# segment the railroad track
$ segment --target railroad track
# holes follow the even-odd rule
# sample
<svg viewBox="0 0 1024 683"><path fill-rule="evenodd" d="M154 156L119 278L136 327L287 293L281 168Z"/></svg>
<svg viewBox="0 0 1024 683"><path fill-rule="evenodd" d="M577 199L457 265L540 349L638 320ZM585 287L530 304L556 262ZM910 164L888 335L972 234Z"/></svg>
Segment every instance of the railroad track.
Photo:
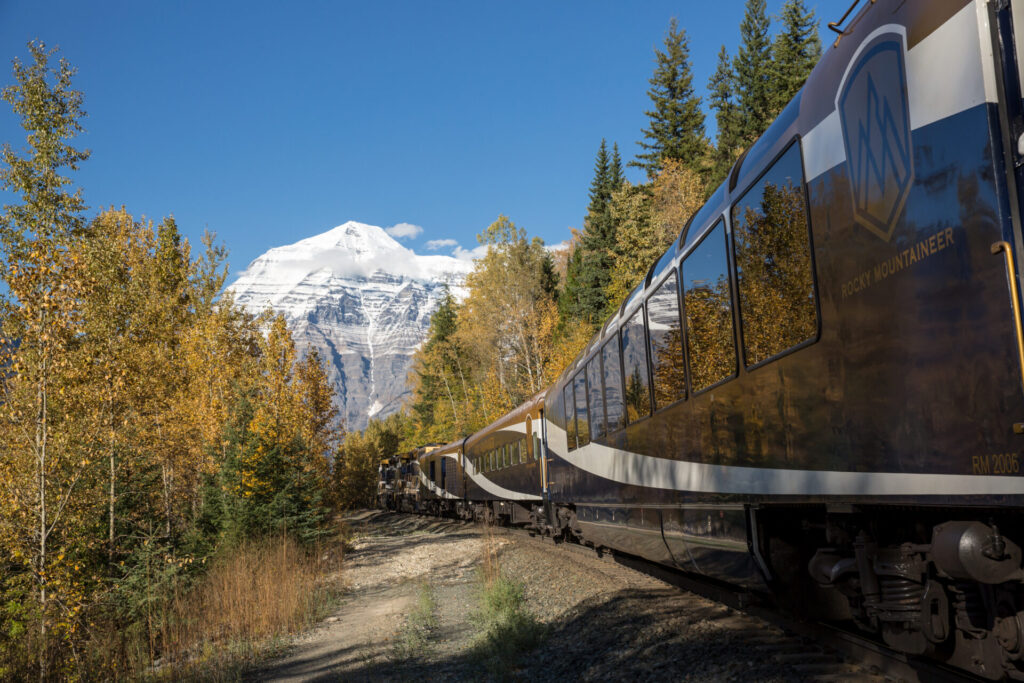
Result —
<svg viewBox="0 0 1024 683"><path fill-rule="evenodd" d="M808 681L872 681L880 683L954 683L977 682L987 680L926 660L907 656L863 635L832 624L805 621L786 615L768 603L760 596L722 583L705 580L640 558L612 550L596 550L588 546L568 542L558 543L522 529L497 527L498 532L511 534L519 539L601 562L612 563L706 598L771 624L775 629L752 627L745 638L755 656L769 658L787 666Z"/></svg>

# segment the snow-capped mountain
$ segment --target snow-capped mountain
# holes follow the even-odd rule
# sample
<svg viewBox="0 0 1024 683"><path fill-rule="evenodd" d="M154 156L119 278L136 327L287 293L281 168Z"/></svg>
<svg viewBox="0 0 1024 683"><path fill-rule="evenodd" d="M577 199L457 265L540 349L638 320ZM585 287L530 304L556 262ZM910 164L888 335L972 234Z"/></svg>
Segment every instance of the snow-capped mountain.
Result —
<svg viewBox="0 0 1024 683"><path fill-rule="evenodd" d="M286 246L273 248L252 262L229 288L238 303L254 313L271 308L285 316L301 352L315 346L329 363L329 378L337 390L340 411L349 430L364 429L370 417L382 417L397 411L409 391L406 381L414 352L426 336L431 315L436 309L446 286L459 297L465 276L472 268L472 262L442 255L420 255L403 246L379 227L350 221L331 230Z"/></svg>

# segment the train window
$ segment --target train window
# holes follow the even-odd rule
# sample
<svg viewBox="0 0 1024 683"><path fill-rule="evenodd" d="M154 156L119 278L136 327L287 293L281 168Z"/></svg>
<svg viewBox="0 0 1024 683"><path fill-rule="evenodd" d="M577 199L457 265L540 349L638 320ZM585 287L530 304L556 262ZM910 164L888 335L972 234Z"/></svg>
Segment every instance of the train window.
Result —
<svg viewBox="0 0 1024 683"><path fill-rule="evenodd" d="M682 341L682 331L679 307L678 282L674 270L647 300L648 327L653 378L653 389L655 409L664 407L684 397L685 393L685 374Z"/></svg>
<svg viewBox="0 0 1024 683"><path fill-rule="evenodd" d="M625 427L625 411L622 395L622 376L618 341L617 337L608 341L604 346L601 353L603 373L603 381L607 426L606 433L612 433Z"/></svg>
<svg viewBox="0 0 1024 683"><path fill-rule="evenodd" d="M590 435L592 440L602 439L606 433L600 359L600 355L595 355L588 363L586 368L589 393L590 417Z"/></svg>
<svg viewBox="0 0 1024 683"><path fill-rule="evenodd" d="M734 375L736 371L736 355L724 223L720 220L685 259L682 268L687 335L686 339L690 365L692 390L699 391Z"/></svg>
<svg viewBox="0 0 1024 683"><path fill-rule="evenodd" d="M540 446L540 438L537 434L533 434L533 456L534 460L539 460L541 447Z"/></svg>
<svg viewBox="0 0 1024 683"><path fill-rule="evenodd" d="M575 399L574 401L573 386L570 381L563 390L563 395L564 409L566 417L566 432L567 436L568 450L572 450L577 447L576 432Z"/></svg>
<svg viewBox="0 0 1024 683"><path fill-rule="evenodd" d="M525 438L521 439L517 442L517 449L519 458L518 460L520 464L527 462L527 451L526 447Z"/></svg>
<svg viewBox="0 0 1024 683"><path fill-rule="evenodd" d="M509 453L508 444L500 446L501 460L501 466L506 468L509 464Z"/></svg>
<svg viewBox="0 0 1024 683"><path fill-rule="evenodd" d="M576 376L574 380L574 391L576 403L577 433L577 438L579 446L584 446L588 444L590 440L589 423L588 419L586 377L584 372L580 371Z"/></svg>
<svg viewBox="0 0 1024 683"><path fill-rule="evenodd" d="M733 207L732 216L740 318L745 362L747 366L754 365L812 338L817 332L818 323L811 263L810 242L803 184L803 172L799 145L793 144L743 196Z"/></svg>
<svg viewBox="0 0 1024 683"><path fill-rule="evenodd" d="M641 306L631 317L621 329L623 366L625 382L624 394L627 422L631 423L649 415L651 410L650 387L647 360L647 344L644 331L643 309Z"/></svg>

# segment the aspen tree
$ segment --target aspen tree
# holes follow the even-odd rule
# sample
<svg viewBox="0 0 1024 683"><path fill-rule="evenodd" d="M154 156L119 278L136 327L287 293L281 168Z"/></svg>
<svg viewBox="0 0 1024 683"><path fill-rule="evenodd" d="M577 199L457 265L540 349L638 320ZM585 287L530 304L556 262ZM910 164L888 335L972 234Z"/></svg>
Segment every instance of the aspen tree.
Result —
<svg viewBox="0 0 1024 683"><path fill-rule="evenodd" d="M4 206L0 218L0 239L6 295L0 338L2 378L0 417L4 452L0 473L0 503L6 508L0 515L5 544L10 546L15 559L31 568L38 605L39 680L47 679L51 627L59 609L58 636L71 633L78 606L62 563L75 529L69 528L72 515L81 502L79 484L91 467L90 454L76 448L64 395L71 368L68 356L81 327L76 304L82 285L74 279L68 251L82 235L84 203L80 191L69 192L70 179L62 173L75 170L90 154L69 144L82 130L82 94L72 88L73 70L63 58L51 65L55 52L40 42L29 42L31 64L13 60L14 84L3 89L0 97L12 107L27 133L28 146L21 157L6 143L0 152L0 188L21 198L19 203Z"/></svg>

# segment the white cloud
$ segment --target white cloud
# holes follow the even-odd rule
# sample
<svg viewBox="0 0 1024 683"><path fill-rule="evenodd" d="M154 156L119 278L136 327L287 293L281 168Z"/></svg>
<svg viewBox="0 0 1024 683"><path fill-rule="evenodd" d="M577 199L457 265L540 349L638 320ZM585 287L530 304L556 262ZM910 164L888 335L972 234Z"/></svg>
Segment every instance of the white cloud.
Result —
<svg viewBox="0 0 1024 683"><path fill-rule="evenodd" d="M408 223L399 223L384 229L388 234L397 239L409 239L418 237L423 231L423 227Z"/></svg>
<svg viewBox="0 0 1024 683"><path fill-rule="evenodd" d="M559 243L550 245L545 245L545 249L549 252L553 253L568 250L571 246L571 240L565 240Z"/></svg>
<svg viewBox="0 0 1024 683"><path fill-rule="evenodd" d="M455 258L465 261L470 261L484 257L487 253L488 245L481 245L469 250L465 249L460 246L456 246L452 253Z"/></svg>
<svg viewBox="0 0 1024 683"><path fill-rule="evenodd" d="M437 250L449 247L458 247L459 245L457 240L449 238L444 239L428 240L424 246L428 250Z"/></svg>

